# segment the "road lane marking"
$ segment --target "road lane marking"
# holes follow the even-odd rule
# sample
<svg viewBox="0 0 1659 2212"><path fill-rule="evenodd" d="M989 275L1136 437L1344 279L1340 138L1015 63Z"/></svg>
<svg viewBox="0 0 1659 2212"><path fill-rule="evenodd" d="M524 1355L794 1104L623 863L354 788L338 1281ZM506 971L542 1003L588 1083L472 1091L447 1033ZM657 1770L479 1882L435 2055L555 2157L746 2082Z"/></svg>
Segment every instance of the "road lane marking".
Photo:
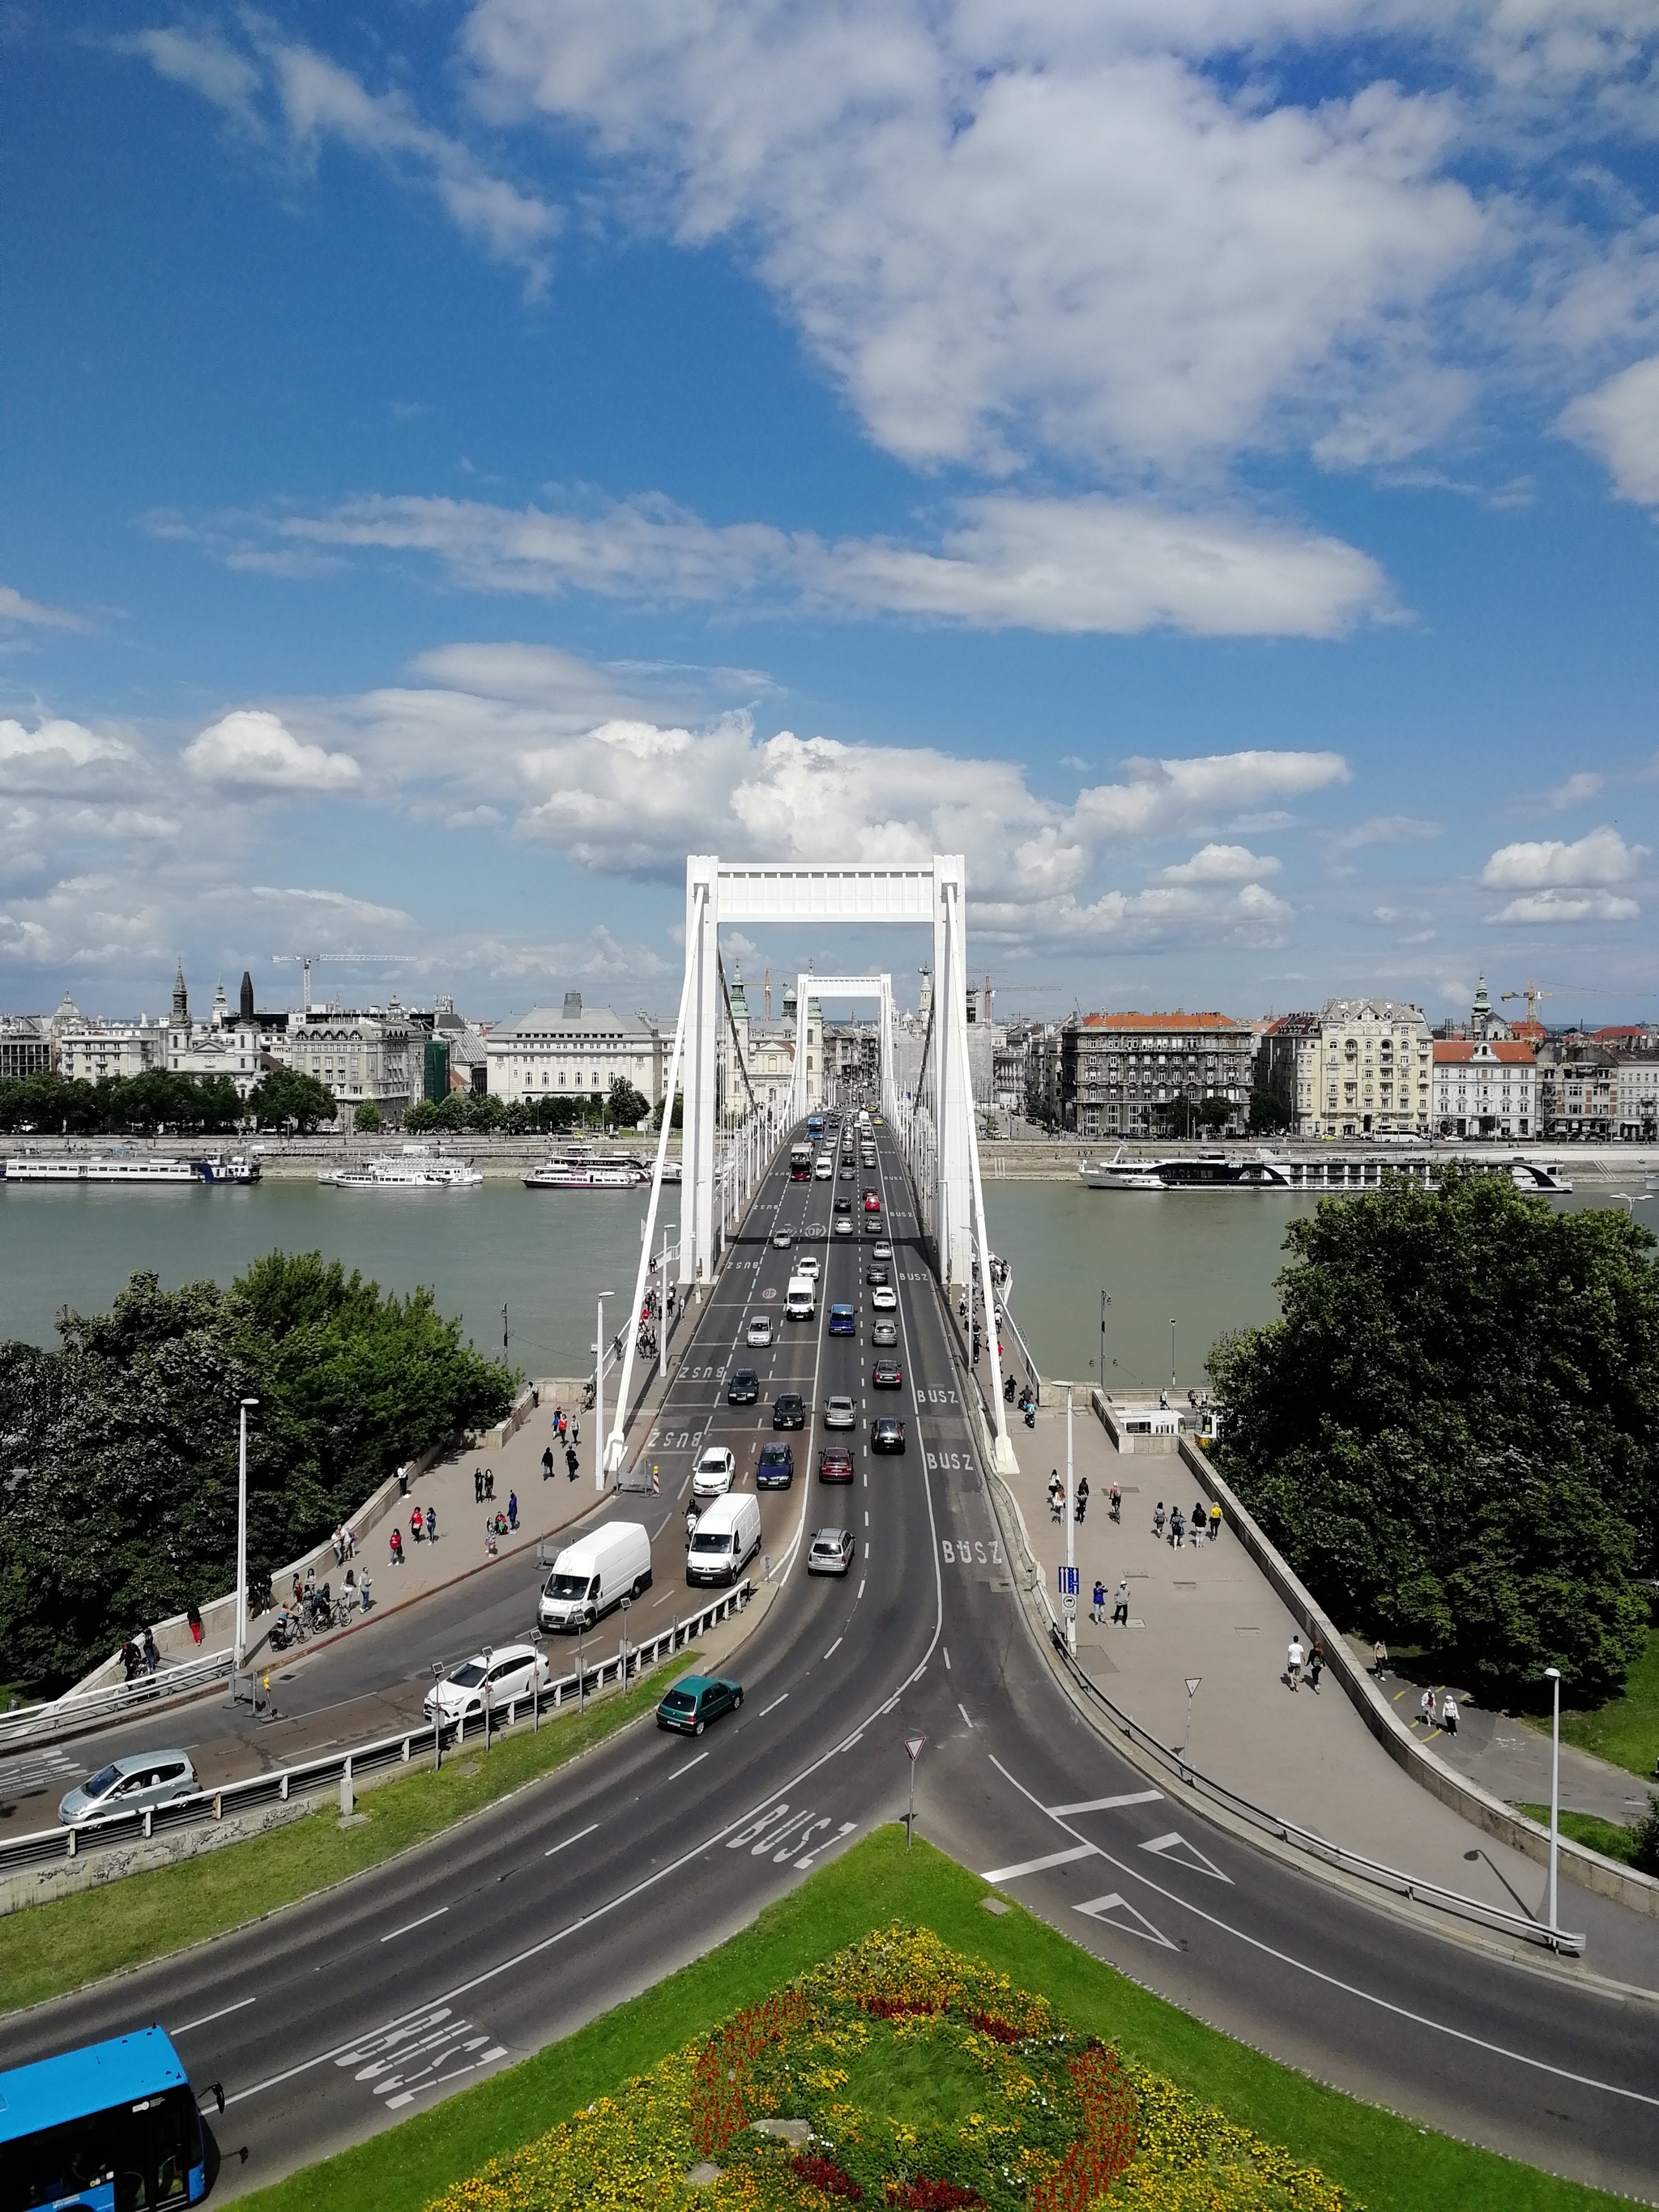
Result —
<svg viewBox="0 0 1659 2212"><path fill-rule="evenodd" d="M668 1778L672 1780L686 1772L706 1759L709 1754L708 1750L704 1750L678 1767L673 1770Z"/></svg>
<svg viewBox="0 0 1659 2212"><path fill-rule="evenodd" d="M1085 1843L1078 1846L986 1872L981 1878L987 1882L997 1885L1028 1875L1043 1872L1097 1855L1097 1846Z"/></svg>
<svg viewBox="0 0 1659 2212"><path fill-rule="evenodd" d="M404 1924L378 1939L383 1944L410 1932L447 1914L450 1908L446 1905L411 1922Z"/></svg>
<svg viewBox="0 0 1659 2212"><path fill-rule="evenodd" d="M857 1595L857 1600L861 1600L866 1586L866 1578L861 1578Z"/></svg>
<svg viewBox="0 0 1659 2212"><path fill-rule="evenodd" d="M599 1824L596 1821L552 1846L544 1852L544 1856L551 1856L594 1832Z"/></svg>
<svg viewBox="0 0 1659 2212"><path fill-rule="evenodd" d="M1201 1872L1231 1885L1231 1879L1194 1844L1177 1832L1171 1831L1162 1836L1142 1843L1139 1848L1170 1858L1171 1863L1191 1871ZM1191 1856L1177 1856L1185 1853Z"/></svg>
<svg viewBox="0 0 1659 2212"><path fill-rule="evenodd" d="M177 2027L170 2031L173 2035L181 2035L220 2020L252 2005L257 2002L257 1997L251 1996Z"/></svg>
<svg viewBox="0 0 1659 2212"><path fill-rule="evenodd" d="M1344 1995L1352 1996L1394 2017L1544 2075L1659 2110L1659 2096L1564 2068L1421 2014L1325 1971L1243 1930L1151 1879L1141 1869L1097 1845L1097 1854L1109 1864L1170 1903L1245 1946ZM991 1762L1018 1792L1041 1812L1044 1810L1036 1796L991 1753Z"/></svg>
<svg viewBox="0 0 1659 2212"><path fill-rule="evenodd" d="M1057 1819L1095 1812L1115 1809L1161 1801L1164 1793L1154 1789L1048 1808L1050 1815Z"/></svg>
<svg viewBox="0 0 1659 2212"><path fill-rule="evenodd" d="M1115 1892L1076 1905L1075 1910L1150 1942L1173 1951L1180 1948L1120 1893ZM1109 1917L1115 1913L1129 1916L1127 1920L1112 1919Z"/></svg>
<svg viewBox="0 0 1659 2212"><path fill-rule="evenodd" d="M972 1729L974 1724L967 1712L965 1706L961 1701L958 1701L958 1709L968 1726Z"/></svg>
<svg viewBox="0 0 1659 2212"><path fill-rule="evenodd" d="M942 1647L942 1651L945 1665L947 1671L951 1671L951 1664L949 1653L948 1647Z"/></svg>
<svg viewBox="0 0 1659 2212"><path fill-rule="evenodd" d="M825 1660L833 1656L834 1652L838 1649L844 1639L844 1635L837 1638L824 1656Z"/></svg>
<svg viewBox="0 0 1659 2212"><path fill-rule="evenodd" d="M789 1693L785 1692L762 1709L757 1717L764 1717L787 1700Z"/></svg>

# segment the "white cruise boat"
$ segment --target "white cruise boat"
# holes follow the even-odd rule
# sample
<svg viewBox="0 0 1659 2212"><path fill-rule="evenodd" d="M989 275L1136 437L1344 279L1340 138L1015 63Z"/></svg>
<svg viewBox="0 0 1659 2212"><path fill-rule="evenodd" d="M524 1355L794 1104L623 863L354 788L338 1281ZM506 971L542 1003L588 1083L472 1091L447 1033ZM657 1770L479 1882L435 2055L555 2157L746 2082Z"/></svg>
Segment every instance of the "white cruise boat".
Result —
<svg viewBox="0 0 1659 2212"><path fill-rule="evenodd" d="M1562 1164L1530 1160L1517 1156L1510 1164L1509 1171L1514 1185L1524 1190L1551 1194L1572 1194L1573 1183Z"/></svg>
<svg viewBox="0 0 1659 2212"><path fill-rule="evenodd" d="M319 1171L319 1183L338 1189L422 1191L464 1189L482 1187L484 1177L466 1161L432 1152L422 1146L409 1146L399 1155L379 1155L355 1165Z"/></svg>
<svg viewBox="0 0 1659 2212"><path fill-rule="evenodd" d="M1126 1158L1121 1146L1110 1160L1079 1163L1079 1176L1091 1188L1141 1191L1229 1188L1291 1188L1291 1176L1264 1151L1247 1158L1215 1152L1149 1159Z"/></svg>
<svg viewBox="0 0 1659 2212"><path fill-rule="evenodd" d="M100 1186L178 1186L200 1183L248 1185L260 1181L260 1164L240 1154L210 1154L187 1158L127 1155L89 1157L18 1155L0 1163L0 1175L6 1182L19 1184L91 1184Z"/></svg>
<svg viewBox="0 0 1659 2212"><path fill-rule="evenodd" d="M528 1189L610 1191L634 1189L644 1180L635 1164L627 1160L604 1160L578 1153L553 1156L523 1176L523 1184Z"/></svg>

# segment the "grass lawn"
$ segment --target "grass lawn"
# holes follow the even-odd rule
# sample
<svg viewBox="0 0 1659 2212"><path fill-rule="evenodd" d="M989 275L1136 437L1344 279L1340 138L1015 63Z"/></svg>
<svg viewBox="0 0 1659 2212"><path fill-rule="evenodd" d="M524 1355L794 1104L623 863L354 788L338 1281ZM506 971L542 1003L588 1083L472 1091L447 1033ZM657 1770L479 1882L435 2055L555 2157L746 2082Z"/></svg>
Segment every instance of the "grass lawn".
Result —
<svg viewBox="0 0 1659 2212"><path fill-rule="evenodd" d="M1659 1630L1650 1628L1644 1651L1632 1670L1622 1695L1591 1711L1562 1711L1561 1727L1564 1740L1643 1778L1654 1780L1656 1760L1659 1760ZM1548 1714L1526 1717L1532 1724L1548 1732L1550 1722Z"/></svg>
<svg viewBox="0 0 1659 2212"><path fill-rule="evenodd" d="M742 1934L640 1996L528 2060L347 2152L243 2199L251 2212L417 2212L444 2190L545 2132L561 2119L817 1960L892 1920L929 1927L956 1950L983 1959L1024 1987L1048 1996L1073 2026L1118 2042L1127 2052L1348 2187L1374 2212L1588 2212L1623 2200L1507 2161L1325 2088L1203 2025L1136 1985L1015 1905L1000 1918L983 1911L984 1882L922 1844L907 1856L901 1827L884 1829L814 1875ZM934 2090L927 2081L894 2080L886 2085L899 2107L923 2112Z"/></svg>
<svg viewBox="0 0 1659 2212"><path fill-rule="evenodd" d="M163 1869L129 1876L0 1918L0 2012L58 1996L256 1918L388 1859L555 1769L655 1706L666 1679L696 1662L695 1650L676 1654L620 1695L612 1691L590 1701L584 1716L570 1711L496 1740L486 1758L478 1741L449 1755L439 1773L425 1766L365 1785L357 1802L363 1823L342 1829L334 1796L322 1797L314 1811L283 1827Z"/></svg>
<svg viewBox="0 0 1659 2212"><path fill-rule="evenodd" d="M1635 1838L1634 1828L1593 1815L1563 1808L1559 1816L1561 1834L1622 1863L1632 1863ZM1520 1803L1516 1808L1547 1828L1549 1819L1549 1806Z"/></svg>

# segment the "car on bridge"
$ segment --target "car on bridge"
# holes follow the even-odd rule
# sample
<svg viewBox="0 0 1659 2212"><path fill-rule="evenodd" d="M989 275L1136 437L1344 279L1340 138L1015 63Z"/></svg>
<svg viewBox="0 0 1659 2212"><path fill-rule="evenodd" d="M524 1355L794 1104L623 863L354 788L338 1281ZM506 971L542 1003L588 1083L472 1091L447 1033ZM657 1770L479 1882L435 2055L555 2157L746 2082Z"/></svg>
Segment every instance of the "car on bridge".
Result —
<svg viewBox="0 0 1659 2212"><path fill-rule="evenodd" d="M889 1285L890 1279L889 1269L885 1264L877 1263L872 1255L872 1263L867 1267L866 1277L866 1285L872 1287Z"/></svg>
<svg viewBox="0 0 1659 2212"><path fill-rule="evenodd" d="M896 1347L898 1340L896 1322L890 1316L879 1316L873 1321L870 1339L875 1347Z"/></svg>
<svg viewBox="0 0 1659 2212"><path fill-rule="evenodd" d="M873 1189L865 1190L863 1200L864 1208L866 1213L879 1213L882 1203L879 1194Z"/></svg>
<svg viewBox="0 0 1659 2212"><path fill-rule="evenodd" d="M825 1153L819 1155L815 1164L814 1174L816 1179L829 1180L832 1178L834 1172L833 1164L829 1155Z"/></svg>
<svg viewBox="0 0 1659 2212"><path fill-rule="evenodd" d="M792 1486L794 1470L793 1449L787 1442L771 1440L762 1445L757 1468L757 1488L787 1488Z"/></svg>
<svg viewBox="0 0 1659 2212"><path fill-rule="evenodd" d="M775 1230L771 1240L772 1244L776 1249L790 1249L793 1242L792 1233L787 1228L780 1226Z"/></svg>
<svg viewBox="0 0 1659 2212"><path fill-rule="evenodd" d="M902 1389L903 1382L902 1365L896 1357L877 1359L872 1372L872 1386L878 1389Z"/></svg>
<svg viewBox="0 0 1659 2212"><path fill-rule="evenodd" d="M842 1527L827 1527L814 1532L807 1559L807 1573L811 1574L847 1575L855 1551L855 1541L850 1531Z"/></svg>
<svg viewBox="0 0 1659 2212"><path fill-rule="evenodd" d="M704 1676L694 1674L684 1677L666 1693L657 1708L656 1717L659 1729L701 1736L710 1722L742 1706L744 1693L741 1685L723 1678Z"/></svg>
<svg viewBox="0 0 1659 2212"><path fill-rule="evenodd" d="M851 1336L856 1334L856 1318L854 1307L848 1304L832 1304L829 1310L828 1334Z"/></svg>
<svg viewBox="0 0 1659 2212"><path fill-rule="evenodd" d="M729 1448L716 1445L706 1448L698 1460L692 1480L692 1494L702 1498L722 1495L731 1488L735 1474L735 1456Z"/></svg>
<svg viewBox="0 0 1659 2212"><path fill-rule="evenodd" d="M739 1367L734 1370L728 1383L727 1396L728 1403L735 1405L757 1403L758 1396L758 1379L755 1370L749 1367Z"/></svg>
<svg viewBox="0 0 1659 2212"><path fill-rule="evenodd" d="M155 1808L177 1798L197 1794L201 1786L188 1753L177 1749L125 1755L104 1766L63 1796L57 1814L61 1824L73 1827L88 1820Z"/></svg>
<svg viewBox="0 0 1659 2212"><path fill-rule="evenodd" d="M881 1416L872 1423L871 1446L872 1452L903 1454L906 1450L904 1422L896 1417Z"/></svg>
<svg viewBox="0 0 1659 2212"><path fill-rule="evenodd" d="M856 1410L852 1397L838 1394L830 1395L826 1402L824 1420L826 1430L853 1429L856 1425Z"/></svg>
<svg viewBox="0 0 1659 2212"><path fill-rule="evenodd" d="M873 1248L872 1258L878 1261L890 1261L893 1258L893 1249L890 1243L878 1242Z"/></svg>
<svg viewBox="0 0 1659 2212"><path fill-rule="evenodd" d="M820 1273L820 1261L815 1254L805 1254L795 1264L793 1271L795 1275L812 1280L819 1279Z"/></svg>
<svg viewBox="0 0 1659 2212"><path fill-rule="evenodd" d="M872 1306L877 1312L890 1312L896 1310L898 1301L896 1291L890 1285L884 1285L872 1290Z"/></svg>
<svg viewBox="0 0 1659 2212"><path fill-rule="evenodd" d="M820 1451L818 1477L821 1482L851 1484L854 1479L854 1462L850 1449L843 1444L825 1445Z"/></svg>
<svg viewBox="0 0 1659 2212"><path fill-rule="evenodd" d="M838 1180L845 1182L854 1181L854 1171L849 1158L840 1168Z"/></svg>
<svg viewBox="0 0 1659 2212"><path fill-rule="evenodd" d="M750 1348L766 1348L772 1346L774 1340L774 1328L771 1318L764 1315L757 1315L749 1321L744 1342Z"/></svg>
<svg viewBox="0 0 1659 2212"><path fill-rule="evenodd" d="M838 1196L834 1202L834 1212L838 1217L849 1215L853 1210L850 1198Z"/></svg>
<svg viewBox="0 0 1659 2212"><path fill-rule="evenodd" d="M784 1391L775 1396L773 1403L772 1421L775 1429L801 1429L806 1425L806 1412L803 1398L798 1392Z"/></svg>
<svg viewBox="0 0 1659 2212"><path fill-rule="evenodd" d="M838 1236L852 1236L854 1225L849 1215L838 1215L834 1223L834 1233Z"/></svg>
<svg viewBox="0 0 1659 2212"><path fill-rule="evenodd" d="M550 1683L550 1670L546 1660L532 1644L514 1644L478 1653L434 1685L424 1698L424 1711L428 1720L438 1718L447 1723L483 1718L487 1698L492 1711L502 1711L514 1699L530 1697L535 1687L544 1692Z"/></svg>

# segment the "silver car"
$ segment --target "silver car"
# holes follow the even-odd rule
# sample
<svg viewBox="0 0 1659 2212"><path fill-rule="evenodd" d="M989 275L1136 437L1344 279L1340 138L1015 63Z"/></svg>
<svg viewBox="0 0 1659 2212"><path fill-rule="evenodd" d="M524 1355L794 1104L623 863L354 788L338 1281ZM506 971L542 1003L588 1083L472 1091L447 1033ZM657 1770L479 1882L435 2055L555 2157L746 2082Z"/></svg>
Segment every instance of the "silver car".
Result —
<svg viewBox="0 0 1659 2212"><path fill-rule="evenodd" d="M757 1316L750 1319L746 1331L745 1342L749 1347L769 1348L774 1342L773 1325L769 1316Z"/></svg>
<svg viewBox="0 0 1659 2212"><path fill-rule="evenodd" d="M850 1531L842 1527L826 1527L817 1531L813 1535L807 1559L808 1574L844 1575L848 1573L855 1549L854 1540Z"/></svg>
<svg viewBox="0 0 1659 2212"><path fill-rule="evenodd" d="M827 1430L849 1430L856 1426L856 1411L853 1399L849 1395L836 1395L828 1397L825 1408L824 1424Z"/></svg>
<svg viewBox="0 0 1659 2212"><path fill-rule="evenodd" d="M58 1807L59 1822L72 1826L93 1820L154 1808L198 1792L201 1787L193 1764L185 1751L175 1749L126 1755L107 1765L64 1796Z"/></svg>

